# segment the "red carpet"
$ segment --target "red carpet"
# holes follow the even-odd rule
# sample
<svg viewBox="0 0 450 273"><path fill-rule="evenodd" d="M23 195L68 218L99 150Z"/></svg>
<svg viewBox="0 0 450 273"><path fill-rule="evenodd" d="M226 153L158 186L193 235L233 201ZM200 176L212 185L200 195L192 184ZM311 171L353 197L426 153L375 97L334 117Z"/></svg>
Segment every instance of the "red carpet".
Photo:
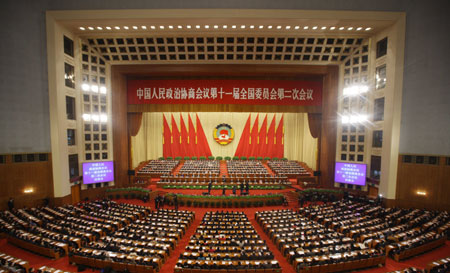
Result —
<svg viewBox="0 0 450 273"><path fill-rule="evenodd" d="M204 215L207 211L220 211L225 210L244 211L252 224L262 239L265 240L269 248L273 253L275 257L279 262L283 273L295 273L294 269L282 255L270 239L254 219L254 215L256 211L292 208L296 208L295 205L288 207L279 206L273 207L220 209L222 208L204 208L180 207L179 210L185 210L196 211L195 219L182 238L173 252L162 267L160 273L167 273L173 272L180 253L184 250L191 236L195 231ZM428 263L440 259L450 256L450 243L448 240L446 245L417 257L399 263L387 258L385 267L375 268L359 271L357 272L377 273L388 272L403 269L409 267L415 267L420 269L424 269ZM0 239L0 252L20 258L29 262L31 267L38 268L44 265L58 269L71 272L77 272L76 266L69 265L67 257L61 258L57 260L52 260L26 251L6 243L6 239ZM137 204L135 205L153 206L153 202L145 203L139 200L131 200L119 199L118 202ZM84 271L90 273L99 271L89 270ZM169 209L173 207L165 207ZM192 189L190 192L193 193Z"/></svg>
<svg viewBox="0 0 450 273"><path fill-rule="evenodd" d="M219 175L221 176L226 175L224 176L228 177L228 174L226 161L221 161L220 164L220 171Z"/></svg>

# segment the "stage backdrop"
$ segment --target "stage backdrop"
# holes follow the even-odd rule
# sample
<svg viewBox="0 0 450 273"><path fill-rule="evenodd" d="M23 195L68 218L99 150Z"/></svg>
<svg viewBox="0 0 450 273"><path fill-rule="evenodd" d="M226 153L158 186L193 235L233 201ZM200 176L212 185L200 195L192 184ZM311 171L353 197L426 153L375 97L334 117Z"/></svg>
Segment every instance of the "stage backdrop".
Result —
<svg viewBox="0 0 450 273"><path fill-rule="evenodd" d="M172 112L168 113L143 113L142 124L137 135L131 139L132 147L133 168L137 167L140 162L152 159L156 159L163 156L163 114L171 128L171 119L173 115L179 131L181 127L180 122L180 114L188 128L188 115L190 115L195 127L196 115L198 115L213 156L234 156L249 115L251 116L251 120L252 128L257 116L260 128L267 114L268 127L275 114L276 127L277 129L282 116L284 117L284 157L293 160L305 161L311 168L316 169L317 149L317 139L312 138L309 128L307 113L241 113L209 112L189 113ZM235 135L233 141L226 145L221 145L214 139L213 134L215 128L222 123L228 124L234 129Z"/></svg>

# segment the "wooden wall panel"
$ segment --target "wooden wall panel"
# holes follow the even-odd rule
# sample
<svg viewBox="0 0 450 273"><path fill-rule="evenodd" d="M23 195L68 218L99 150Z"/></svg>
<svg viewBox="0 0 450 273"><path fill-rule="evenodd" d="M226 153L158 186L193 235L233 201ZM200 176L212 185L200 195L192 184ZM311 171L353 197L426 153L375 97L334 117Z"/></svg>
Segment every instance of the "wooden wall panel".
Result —
<svg viewBox="0 0 450 273"><path fill-rule="evenodd" d="M55 198L53 200L51 204L51 205L56 206L62 206L67 204L71 204L72 202L72 195L70 194L68 195L63 197Z"/></svg>
<svg viewBox="0 0 450 273"><path fill-rule="evenodd" d="M398 206L410 208L410 207L431 209L434 210L445 210L450 211L450 166L445 164L445 157L440 157L440 164L438 165L406 163L402 162L402 154L399 158L397 181L396 197L395 204ZM422 196L417 194L417 191L425 191L428 195Z"/></svg>
<svg viewBox="0 0 450 273"><path fill-rule="evenodd" d="M122 66L112 66L111 69L112 103L112 115L113 149L115 180L115 185L119 187L127 186L128 182L128 177L127 173L129 164L129 147L128 140L127 117L127 109L126 76ZM83 198L83 192L82 194L82 200Z"/></svg>
<svg viewBox="0 0 450 273"><path fill-rule="evenodd" d="M45 198L53 199L53 189L52 168L51 157L49 154L47 161L12 163L10 159L7 160L6 164L0 164L0 179L1 183L0 198L0 209L3 210L7 208L7 202L10 197L14 198L16 208L29 207L43 205ZM25 188L33 188L35 192L26 194L23 192Z"/></svg>
<svg viewBox="0 0 450 273"><path fill-rule="evenodd" d="M338 84L339 70L337 66L328 66L328 72L324 78L322 104L322 121L319 145L320 145L319 151L320 155L318 168L321 172L321 176L319 179L319 185L330 188L334 186L334 166L336 150L337 126L337 114L338 106L337 102L338 92Z"/></svg>
<svg viewBox="0 0 450 273"><path fill-rule="evenodd" d="M80 196L82 201L86 200L86 198L91 201L97 199L101 199L105 197L106 188L107 189L111 187L102 187L100 188L93 188L81 191L81 195Z"/></svg>

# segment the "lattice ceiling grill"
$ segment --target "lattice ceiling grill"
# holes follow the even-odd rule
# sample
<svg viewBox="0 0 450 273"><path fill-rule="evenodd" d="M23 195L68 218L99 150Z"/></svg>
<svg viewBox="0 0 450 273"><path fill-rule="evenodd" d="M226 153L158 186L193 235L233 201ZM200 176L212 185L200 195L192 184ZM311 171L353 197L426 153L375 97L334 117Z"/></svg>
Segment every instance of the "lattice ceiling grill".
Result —
<svg viewBox="0 0 450 273"><path fill-rule="evenodd" d="M262 35L254 36L229 36L225 35L215 36L211 35L167 36L141 36L133 37L128 36L98 37L86 38L87 42L112 64L127 63L204 63L212 62L217 63L284 63L307 64L338 64L344 60L363 43L365 38L356 36L334 37L300 36L266 36Z"/></svg>

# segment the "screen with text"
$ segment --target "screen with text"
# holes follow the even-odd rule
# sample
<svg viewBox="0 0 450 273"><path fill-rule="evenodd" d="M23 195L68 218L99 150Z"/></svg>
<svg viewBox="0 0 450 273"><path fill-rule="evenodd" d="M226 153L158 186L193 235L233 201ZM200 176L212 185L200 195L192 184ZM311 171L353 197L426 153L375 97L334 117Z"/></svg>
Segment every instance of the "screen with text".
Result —
<svg viewBox="0 0 450 273"><path fill-rule="evenodd" d="M335 169L335 182L363 186L365 186L366 182L366 171L367 165L365 164L348 163L340 162L336 162Z"/></svg>
<svg viewBox="0 0 450 273"><path fill-rule="evenodd" d="M106 161L104 162L95 162L83 163L83 183L86 184L98 183L105 182L109 182L114 180L114 172L113 161Z"/></svg>

